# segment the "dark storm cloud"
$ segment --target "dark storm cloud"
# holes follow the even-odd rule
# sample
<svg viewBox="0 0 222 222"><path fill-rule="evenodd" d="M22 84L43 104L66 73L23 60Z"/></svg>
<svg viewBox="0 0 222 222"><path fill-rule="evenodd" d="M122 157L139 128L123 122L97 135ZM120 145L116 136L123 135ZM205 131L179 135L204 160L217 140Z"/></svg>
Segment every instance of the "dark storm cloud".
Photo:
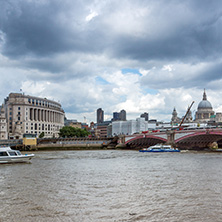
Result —
<svg viewBox="0 0 222 222"><path fill-rule="evenodd" d="M80 0L70 1L51 0L33 1L22 0L14 1L10 0L8 1L4 0L0 2L0 23L2 54L10 58L16 59L22 63L25 68L31 68L51 73L64 74L69 78L92 74L96 66L104 66L98 62L93 69L86 58L85 68L74 68L70 66L78 60L78 53L84 61L84 56L93 55L104 55L105 60L114 59L120 62L126 59L137 61L138 67L148 61L163 62L161 63L181 61L189 64L216 59L221 56L222 50L222 4L220 0L210 1L178 1L172 0L167 2L163 0L136 1L109 1L105 3L99 3L95 1ZM86 18L90 11L92 5L98 12L98 16L87 22ZM68 58L70 53L75 53L73 61L65 62L63 60L55 59L57 55L64 55ZM207 77L207 74L199 73ZM45 76L47 79L50 75ZM203 78L203 81L208 79Z"/></svg>
<svg viewBox="0 0 222 222"><path fill-rule="evenodd" d="M215 88L215 86L211 85L212 82L222 80L222 62L220 61L221 62L211 64L209 65L197 75L193 78L193 82L197 85L201 85L205 84L210 86L207 88L211 88L213 91ZM198 83L200 84L196 84Z"/></svg>
<svg viewBox="0 0 222 222"><path fill-rule="evenodd" d="M88 40L91 39L91 34L86 33L84 25L84 17L88 12L85 11L84 6L80 1L75 1L71 4L66 1L56 1L58 0L50 1L25 1L11 1L5 2L1 10L2 14L1 19L1 29L5 36L5 44L3 48L3 53L9 57L15 57L28 54L31 56L48 56L55 53L60 53L72 51L79 51L84 52L94 50L94 44L90 44Z"/></svg>
<svg viewBox="0 0 222 222"><path fill-rule="evenodd" d="M221 56L222 50L222 11L221 9L222 3L218 1L213 2L205 1L205 6L201 1L202 8L201 10L197 8L191 8L192 1L189 6L189 1L182 3L171 1L164 5L162 5L162 11L161 15L157 10L152 11L156 14L157 23L149 24L145 22L144 29L149 28L150 25L156 26L151 28L153 33L147 33L143 36L135 37L134 35L130 36L120 36L117 42L114 50L118 48L114 53L118 56L122 57L126 56L126 57L138 60L166 60L170 61L174 60L189 61L197 62L201 60L211 60ZM183 11L183 4L189 12L186 18L183 12L180 16L181 11L176 11L178 7ZM215 8L211 11L209 10L213 4ZM189 13L193 17L189 19ZM164 7L168 6L164 12ZM160 28L162 23L164 27Z"/></svg>

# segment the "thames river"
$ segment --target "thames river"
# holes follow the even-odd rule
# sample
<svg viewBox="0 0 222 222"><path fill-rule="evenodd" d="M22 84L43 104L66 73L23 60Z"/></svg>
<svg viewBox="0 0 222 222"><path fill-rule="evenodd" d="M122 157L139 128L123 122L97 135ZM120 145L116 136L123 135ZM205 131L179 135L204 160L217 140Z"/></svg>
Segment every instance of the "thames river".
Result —
<svg viewBox="0 0 222 222"><path fill-rule="evenodd" d="M222 153L187 152L183 153L142 153L134 151L99 150L101 151L63 151L35 152L35 157L30 164L0 164L0 222L52 221L101 222L127 221L170 222L204 222L222 222Z"/></svg>

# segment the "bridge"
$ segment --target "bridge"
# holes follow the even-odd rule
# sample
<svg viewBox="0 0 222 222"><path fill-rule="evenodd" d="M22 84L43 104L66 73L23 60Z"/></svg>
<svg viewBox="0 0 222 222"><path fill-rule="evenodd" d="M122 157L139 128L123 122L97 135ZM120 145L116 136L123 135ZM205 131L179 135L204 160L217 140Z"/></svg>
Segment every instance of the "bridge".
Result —
<svg viewBox="0 0 222 222"><path fill-rule="evenodd" d="M213 129L206 129L186 130L182 130L178 131L174 130L170 130L163 132L156 132L141 134L136 134L122 137L119 139L119 143L125 144L126 147L132 149L137 149L150 146L159 143L165 143L170 144L181 149L200 149L200 150L208 147L212 145L212 143L216 142L220 145L222 145L222 128L217 128Z"/></svg>

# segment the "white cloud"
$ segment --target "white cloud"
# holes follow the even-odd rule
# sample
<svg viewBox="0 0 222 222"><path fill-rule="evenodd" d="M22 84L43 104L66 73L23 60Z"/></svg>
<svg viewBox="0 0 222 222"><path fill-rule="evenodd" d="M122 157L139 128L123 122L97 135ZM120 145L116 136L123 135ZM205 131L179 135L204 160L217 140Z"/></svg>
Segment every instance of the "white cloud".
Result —
<svg viewBox="0 0 222 222"><path fill-rule="evenodd" d="M85 20L88 22L92 20L94 17L98 16L98 13L94 11L91 10L90 14L86 16Z"/></svg>
<svg viewBox="0 0 222 222"><path fill-rule="evenodd" d="M47 0L39 4L27 1L10 2L6 10L0 7L0 72L1 76L0 89L0 97L2 101L10 92L18 92L21 87L25 93L60 101L65 110L67 117L83 121L84 115L88 122L96 120L95 110L100 107L104 109L106 118L111 118L114 111L126 110L129 119L138 117L142 112L148 112L152 118L168 121L175 106L180 116L184 115L188 106L194 99L195 103L191 110L195 110L202 98L203 88L207 90L208 98L217 111L221 111L221 48L220 29L222 20L218 17L222 2L216 1L212 3L203 2L201 8L191 1L184 3L157 1L138 1L124 0L120 2L116 0L103 2L97 0L89 2L84 0L72 2L65 0L63 5L58 1ZM124 74L120 71L126 68L138 70L142 74L128 73ZM37 39L40 32L42 37Z"/></svg>

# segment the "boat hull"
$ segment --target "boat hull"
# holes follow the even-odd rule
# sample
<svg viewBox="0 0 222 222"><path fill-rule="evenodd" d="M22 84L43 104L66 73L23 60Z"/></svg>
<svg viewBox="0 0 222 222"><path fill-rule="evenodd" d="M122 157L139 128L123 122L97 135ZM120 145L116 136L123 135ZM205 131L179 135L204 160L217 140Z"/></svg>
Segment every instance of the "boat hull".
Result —
<svg viewBox="0 0 222 222"><path fill-rule="evenodd" d="M180 152L180 150L139 150L139 152Z"/></svg>
<svg viewBox="0 0 222 222"><path fill-rule="evenodd" d="M31 161L31 160L34 156L34 154L26 154L28 155L14 156L8 156L0 157L0 163L26 163Z"/></svg>

